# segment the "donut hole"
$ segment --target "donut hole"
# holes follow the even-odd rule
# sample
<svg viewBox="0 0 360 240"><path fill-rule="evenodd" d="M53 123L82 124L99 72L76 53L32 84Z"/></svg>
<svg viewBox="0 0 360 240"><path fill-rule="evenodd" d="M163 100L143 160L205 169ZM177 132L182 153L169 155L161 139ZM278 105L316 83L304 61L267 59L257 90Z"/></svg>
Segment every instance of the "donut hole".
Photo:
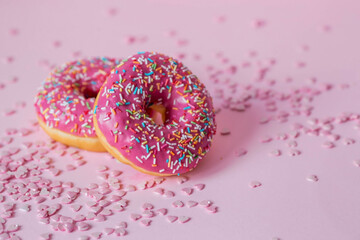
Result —
<svg viewBox="0 0 360 240"><path fill-rule="evenodd" d="M155 124L160 125L164 125L164 124L166 120L166 110L165 106L164 106L160 104L154 104L150 106L146 109L147 114L152 118L155 123Z"/></svg>
<svg viewBox="0 0 360 240"><path fill-rule="evenodd" d="M89 88L85 88L82 93L83 93L83 94L86 100L87 99L92 98L96 98L99 91L99 90Z"/></svg>

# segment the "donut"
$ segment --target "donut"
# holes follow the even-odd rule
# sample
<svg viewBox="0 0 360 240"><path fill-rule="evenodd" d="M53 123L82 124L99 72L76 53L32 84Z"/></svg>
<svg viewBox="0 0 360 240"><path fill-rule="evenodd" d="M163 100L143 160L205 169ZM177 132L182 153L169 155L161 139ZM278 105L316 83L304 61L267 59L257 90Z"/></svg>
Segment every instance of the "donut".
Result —
<svg viewBox="0 0 360 240"><path fill-rule="evenodd" d="M94 126L98 137L107 150L117 159L144 173L161 176L179 175L193 170L209 151L213 137L216 132L215 114L211 97L205 87L193 73L180 62L163 54L152 52L140 52L135 55L123 60L108 76L95 101L94 108ZM157 112L160 120L156 123L149 113L149 109Z"/></svg>
<svg viewBox="0 0 360 240"><path fill-rule="evenodd" d="M43 83L35 98L35 106L37 118L40 126L50 137L64 144L91 151L107 151L100 142L96 135L93 124L93 107L95 98L106 78L112 70L121 61L103 57L102 58L96 57L97 58L86 59L69 62L55 69Z"/></svg>

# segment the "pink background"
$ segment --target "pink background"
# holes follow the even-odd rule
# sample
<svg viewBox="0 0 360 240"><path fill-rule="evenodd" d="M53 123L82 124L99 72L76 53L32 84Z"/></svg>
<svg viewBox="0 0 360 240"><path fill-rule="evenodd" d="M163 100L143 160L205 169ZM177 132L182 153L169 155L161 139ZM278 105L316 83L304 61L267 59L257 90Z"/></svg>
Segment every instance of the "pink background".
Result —
<svg viewBox="0 0 360 240"><path fill-rule="evenodd" d="M123 213L112 215L106 222L94 224L90 232L56 233L53 239L74 239L116 224L122 220L129 222L128 239L252 239L259 240L276 238L287 240L313 239L322 240L343 239L354 240L360 238L360 168L354 165L353 161L360 159L359 132L355 127L358 121L335 125L333 132L341 136L334 149L326 149L321 146L327 140L325 136L313 137L303 133L296 139L301 155L293 157L289 155L288 141L273 140L269 143L260 143L259 139L266 135L275 138L278 133L290 133L292 124L296 122L309 126L308 119L340 116L344 112L359 114L360 42L360 6L356 0L334 1L191 1L166 1L160 0L138 1L112 1L78 0L49 1L1 0L0 5L0 81L5 87L0 90L0 112L15 109L15 114L0 117L0 135L4 135L5 129L28 127L36 117L32 102L37 89L46 77L51 67L73 59L77 53L79 57L98 56L125 57L142 50L158 51L175 56L184 56L183 61L206 85L213 94L219 89L229 90L231 83L250 84L261 89L270 89L283 93L289 93L296 87L307 86L314 89L324 83L333 84L333 89L315 97L310 104L314 109L311 116L291 116L285 124L274 121L259 125L259 120L272 114L265 110L265 102L258 99L249 100L251 107L243 113L224 109L223 99L214 97L215 105L223 108L217 117L218 133L209 154L194 172L188 174L189 181L183 185L190 186L197 183L206 183L205 189L190 196L181 195L180 190L184 186L177 184L175 178L168 178L162 187L177 192L176 198L171 200L154 195L151 190L137 191L126 196L130 201L128 209ZM89 183L102 181L97 177L97 166L104 164L113 169L122 170L121 181L125 184L135 184L153 177L144 175L111 159L106 153L82 153L88 164L71 171L64 171L57 179L74 182L77 187L86 187ZM175 223L171 224L159 216L153 219L151 226L145 227L129 220L129 214L138 211L143 202L152 202L157 208L166 206L173 215L186 215L192 218L188 223L182 224ZM20 213L7 221L23 226L17 234L24 239L37 239L40 233L52 232L51 227L38 224L35 208L27 214ZM170 204L177 199L198 201L209 199L218 207L218 213L210 214L200 208L190 208L174 209ZM277 61L262 82L254 81L259 64L267 63L272 59ZM236 74L223 73L215 84L207 66L226 71L231 66L237 66ZM74 160L66 157L55 158L54 165L62 169ZM49 140L42 131L36 130L27 140ZM291 106L273 98L281 110L291 112ZM346 146L341 141L347 137L356 140L354 144ZM249 152L240 158L234 153L244 147ZM28 105L23 109L14 107L17 101L25 101ZM283 152L279 157L268 156L276 148ZM248 186L253 181L259 181L263 185L255 189ZM239 90L228 95L236 98L247 91ZM314 173L319 179L317 183L305 179ZM225 128L230 129L230 135L223 136L219 134ZM63 208L61 214L75 215L69 209ZM12 146L18 145L24 140L17 136ZM132 36L136 37L134 44L125 41ZM18 29L18 35L11 34L11 29ZM251 62L251 67L241 67L246 62ZM19 78L17 84L10 81L15 77ZM276 84L271 86L267 83L275 79ZM312 78L318 79L316 84L310 83ZM248 52L257 52L256 56L250 56ZM101 239L116 239L113 235ZM264 26L253 26L260 21ZM303 62L306 66L298 67L299 62ZM173 36L168 36L170 31L175 31ZM78 199L78 204L86 201ZM288 77L292 82L285 82Z"/></svg>

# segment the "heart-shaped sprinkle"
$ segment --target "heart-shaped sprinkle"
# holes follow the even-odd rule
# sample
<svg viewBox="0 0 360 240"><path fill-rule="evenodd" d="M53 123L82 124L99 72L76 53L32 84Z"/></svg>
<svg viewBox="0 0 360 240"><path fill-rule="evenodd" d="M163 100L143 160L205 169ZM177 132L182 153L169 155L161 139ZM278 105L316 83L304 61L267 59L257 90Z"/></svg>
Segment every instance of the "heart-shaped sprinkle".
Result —
<svg viewBox="0 0 360 240"><path fill-rule="evenodd" d="M353 162L354 166L359 167L360 167L360 159L358 160L354 160Z"/></svg>
<svg viewBox="0 0 360 240"><path fill-rule="evenodd" d="M153 191L155 194L163 195L164 193L164 189L162 188L158 188Z"/></svg>
<svg viewBox="0 0 360 240"><path fill-rule="evenodd" d="M167 220L171 223L175 222L178 218L177 216L167 216Z"/></svg>
<svg viewBox="0 0 360 240"><path fill-rule="evenodd" d="M149 210L145 210L142 215L147 218L150 218L155 216L155 213L153 211Z"/></svg>
<svg viewBox="0 0 360 240"><path fill-rule="evenodd" d="M100 232L95 232L90 234L92 235L91 236L96 239L100 239L102 235L102 233Z"/></svg>
<svg viewBox="0 0 360 240"><path fill-rule="evenodd" d="M166 215L167 213L167 209L163 208L159 209L158 208L157 213L158 213L162 215Z"/></svg>
<svg viewBox="0 0 360 240"><path fill-rule="evenodd" d="M309 175L306 179L306 180L311 182L315 182L319 181L318 177L315 175Z"/></svg>
<svg viewBox="0 0 360 240"><path fill-rule="evenodd" d="M90 229L91 227L90 225L84 222L78 222L76 225L78 230L81 231L86 231Z"/></svg>
<svg viewBox="0 0 360 240"><path fill-rule="evenodd" d="M104 231L105 234L108 235L112 234L115 230L114 228L105 228Z"/></svg>
<svg viewBox="0 0 360 240"><path fill-rule="evenodd" d="M129 192L133 192L136 191L136 187L133 185L128 185L127 187L126 185L125 191Z"/></svg>
<svg viewBox="0 0 360 240"><path fill-rule="evenodd" d="M157 183L153 180L149 180L146 185L147 188L151 188L155 186L156 184Z"/></svg>
<svg viewBox="0 0 360 240"><path fill-rule="evenodd" d="M175 193L171 191L166 191L164 194L165 197L170 198L174 197L175 195Z"/></svg>
<svg viewBox="0 0 360 240"><path fill-rule="evenodd" d="M257 181L252 181L251 183L250 181L249 187L254 188L260 187L262 184L261 182Z"/></svg>
<svg viewBox="0 0 360 240"><path fill-rule="evenodd" d="M82 206L78 204L74 204L69 207L75 212L78 212L81 208Z"/></svg>
<svg viewBox="0 0 360 240"><path fill-rule="evenodd" d="M86 218L84 215L80 214L79 214L75 216L74 220L78 222L84 221Z"/></svg>
<svg viewBox="0 0 360 240"><path fill-rule="evenodd" d="M212 213L216 213L217 211L217 207L213 205L206 207L207 210Z"/></svg>
<svg viewBox="0 0 360 240"><path fill-rule="evenodd" d="M127 223L123 221L121 222L120 222L117 226L121 228L127 228Z"/></svg>
<svg viewBox="0 0 360 240"><path fill-rule="evenodd" d="M8 232L15 232L19 230L20 228L21 227L17 224L11 224L7 229Z"/></svg>
<svg viewBox="0 0 360 240"><path fill-rule="evenodd" d="M152 220L148 219L143 219L139 222L145 226L149 226L150 225Z"/></svg>
<svg viewBox="0 0 360 240"><path fill-rule="evenodd" d="M190 208L194 207L198 205L198 202L190 200L191 201L189 201L185 204Z"/></svg>
<svg viewBox="0 0 360 240"><path fill-rule="evenodd" d="M97 202L95 201L90 201L86 202L86 205L90 207L96 206L97 204Z"/></svg>
<svg viewBox="0 0 360 240"><path fill-rule="evenodd" d="M182 201L178 200L172 203L173 207L179 208L177 207L183 207L184 205L184 203Z"/></svg>
<svg viewBox="0 0 360 240"><path fill-rule="evenodd" d="M120 196L116 195L112 195L109 200L112 202L116 202L122 199Z"/></svg>
<svg viewBox="0 0 360 240"><path fill-rule="evenodd" d="M139 220L142 216L139 214L132 213L130 216L131 219L135 221Z"/></svg>
<svg viewBox="0 0 360 240"><path fill-rule="evenodd" d="M144 203L142 206L143 209L145 210L149 210L154 208L154 206L152 204L148 203Z"/></svg>
<svg viewBox="0 0 360 240"><path fill-rule="evenodd" d="M21 206L20 205L19 210L26 212L29 212L30 210L30 205L26 204Z"/></svg>
<svg viewBox="0 0 360 240"><path fill-rule="evenodd" d="M182 184L188 181L188 177L182 176L177 178L177 182L178 184Z"/></svg>
<svg viewBox="0 0 360 240"><path fill-rule="evenodd" d="M180 224L181 223L185 223L189 221L190 221L191 218L186 216L180 216L179 219Z"/></svg>
<svg viewBox="0 0 360 240"><path fill-rule="evenodd" d="M99 167L98 165L97 171L100 172L104 172L108 170L108 167L104 165L100 165Z"/></svg>
<svg viewBox="0 0 360 240"><path fill-rule="evenodd" d="M191 195L193 193L193 189L191 188L183 188L182 191L184 193L187 195Z"/></svg>
<svg viewBox="0 0 360 240"><path fill-rule="evenodd" d="M109 209L105 209L100 213L105 216L109 216L113 214L111 210Z"/></svg>
<svg viewBox="0 0 360 240"><path fill-rule="evenodd" d="M203 201L199 202L199 205L203 207L207 207L211 205L213 203L209 200L201 200Z"/></svg>
<svg viewBox="0 0 360 240"><path fill-rule="evenodd" d="M326 148L330 149L335 147L335 144L332 142L326 141L328 142L325 142L321 145L325 148Z"/></svg>
<svg viewBox="0 0 360 240"><path fill-rule="evenodd" d="M156 184L161 184L164 180L165 182L165 178L161 177L157 177L155 178L154 179L154 180Z"/></svg>
<svg viewBox="0 0 360 240"><path fill-rule="evenodd" d="M110 173L110 174L112 177L116 177L120 175L121 173L122 175L122 171L116 170L112 170Z"/></svg>
<svg viewBox="0 0 360 240"><path fill-rule="evenodd" d="M105 215L101 214L98 214L94 219L95 221L102 222L106 221L106 219Z"/></svg>
<svg viewBox="0 0 360 240"><path fill-rule="evenodd" d="M102 211L103 208L100 206L93 206L89 208L92 210L90 211L92 211L96 214L97 214Z"/></svg>
<svg viewBox="0 0 360 240"><path fill-rule="evenodd" d="M115 230L115 234L118 236L124 236L128 233L127 232L124 228L119 227L121 228L116 228Z"/></svg>
<svg viewBox="0 0 360 240"><path fill-rule="evenodd" d="M195 189L200 191L204 189L205 188L205 184L198 184L194 185L194 187Z"/></svg>

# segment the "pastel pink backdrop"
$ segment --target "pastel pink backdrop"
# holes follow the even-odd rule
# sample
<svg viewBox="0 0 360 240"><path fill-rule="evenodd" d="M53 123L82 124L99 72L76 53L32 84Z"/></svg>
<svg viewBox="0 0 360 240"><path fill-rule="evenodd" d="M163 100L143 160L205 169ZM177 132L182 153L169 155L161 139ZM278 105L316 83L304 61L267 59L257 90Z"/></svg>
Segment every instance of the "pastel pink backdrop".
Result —
<svg viewBox="0 0 360 240"><path fill-rule="evenodd" d="M185 55L183 62L192 69L214 94L220 86L209 79L207 66L212 65L219 69L227 69L227 65L236 65L240 70L231 78L239 83L253 83L254 69L240 69L241 63L248 60L254 62L276 58L276 66L267 76L278 83L272 88L285 93L297 86L309 85L309 78L315 77L321 82L331 83L337 86L348 84L349 88L345 90L338 87L317 97L313 103L314 109L312 117L322 118L338 116L343 112L359 113L360 47L360 4L356 1L176 1L151 0L147 1L110 1L78 0L49 1L1 0L0 8L0 81L7 85L0 92L0 112L13 107L17 101L26 101L27 107L10 116L0 116L0 135L8 128L25 126L36 117L32 102L37 88L50 72L48 66L61 64L74 58L74 54L80 57L97 56L125 57L138 51L147 50L159 51L174 56ZM289 131L292 122L306 123L307 117L295 117L284 123L257 124L267 114L262 103L253 101L251 106L244 114L224 109L217 115L218 129L228 128L231 132L229 136L217 135L210 153L194 172L188 175L192 183L206 183L206 189L194 196L195 200L211 199L219 208L217 213L209 214L199 209L187 209L175 210L193 217L187 224L170 224L163 219L156 219L148 228L131 223L127 239L249 239L259 240L277 237L285 240L322 239L330 240L341 239L354 240L360 238L360 168L353 166L353 161L360 158L359 133L347 124L335 129L338 134L356 139L356 144L328 149L321 147L325 139L302 136L297 139L301 155L294 157L287 156L286 150L280 157L269 157L269 152L276 148L285 148L285 142L258 143L261 137ZM96 167L103 164L124 171L123 182L134 183L151 178L113 160L105 154L83 153L88 163L77 170L60 174L58 179L75 182L77 186L84 187L89 183L98 181ZM36 239L41 232L51 232L50 227L38 224L35 210L25 215L18 216L8 221L21 224L22 228L18 235L25 239ZM136 211L145 200L160 206L169 200L154 197L151 191L139 191L128 197L131 203L127 212ZM55 234L53 239L75 239L84 233L75 232L70 235L63 233ZM166 187L177 190L182 188L172 179L168 179ZM217 52L229 59L230 64L221 63L215 56ZM38 130L31 138L47 140L46 134ZM244 147L249 153L237 158L234 153ZM312 183L305 179L312 174L318 175L319 181ZM72 161L67 159L55 163L60 169ZM260 181L263 185L254 189L248 186L253 181ZM106 222L116 222L122 219L115 215ZM295 67L298 62L306 62L306 68ZM255 60L248 56L251 51L257 51ZM100 224L90 231L101 230L105 224ZM11 29L18 29L17 36L11 35ZM294 80L290 84L284 81L289 76ZM11 84L12 77L17 77L19 81ZM307 52L300 50L305 46L310 46ZM176 33L173 37L166 36L172 31ZM128 44L132 37L136 39L134 43ZM217 106L221 105L220 100L214 100ZM116 239L113 235L102 239ZM265 25L255 27L256 22Z"/></svg>

